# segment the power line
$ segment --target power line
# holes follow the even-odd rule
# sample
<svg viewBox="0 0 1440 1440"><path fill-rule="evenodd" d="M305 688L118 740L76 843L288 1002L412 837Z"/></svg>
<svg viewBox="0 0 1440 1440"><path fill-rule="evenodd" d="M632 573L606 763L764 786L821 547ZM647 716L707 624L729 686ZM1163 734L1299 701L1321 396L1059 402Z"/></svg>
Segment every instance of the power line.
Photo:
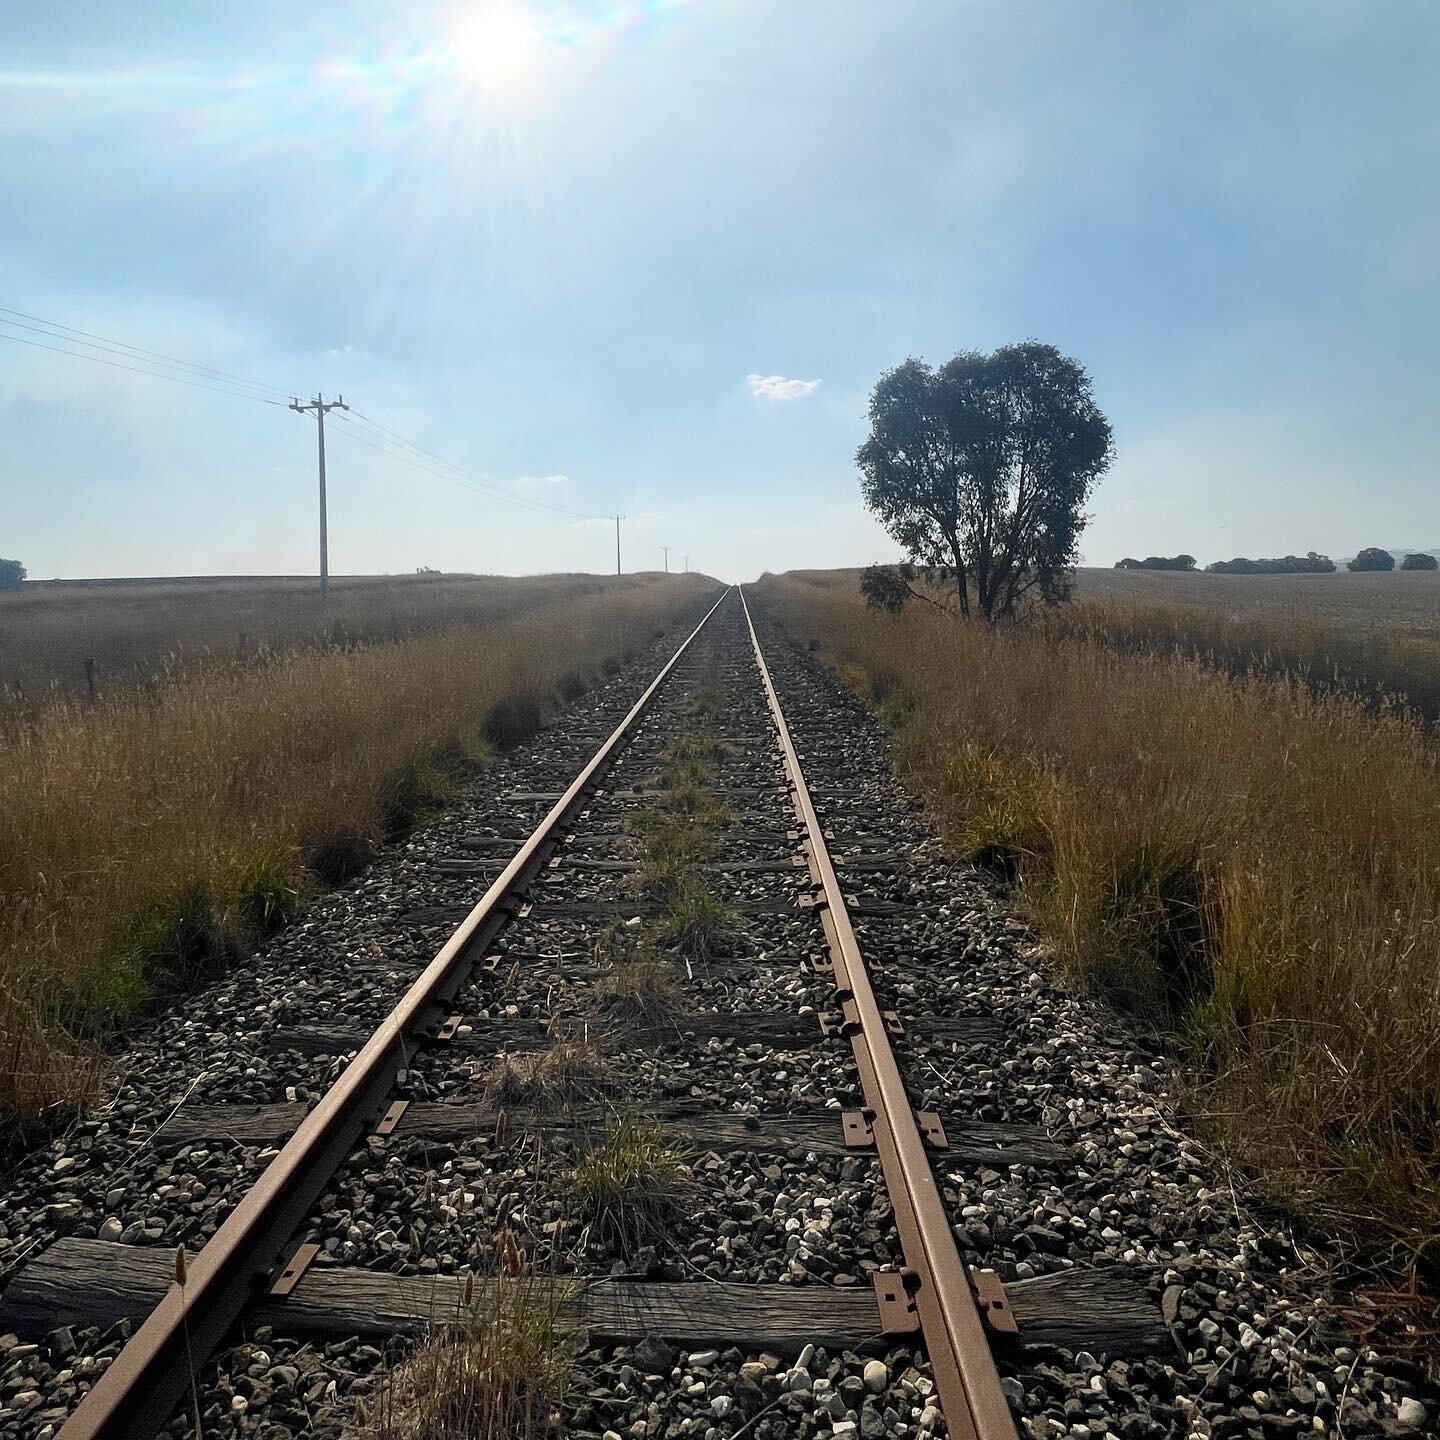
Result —
<svg viewBox="0 0 1440 1440"><path fill-rule="evenodd" d="M525 496L516 495L497 483L464 468L428 449L412 442L352 409L348 415L336 417L359 431L362 427L354 425L356 417L385 438L378 442L369 435L363 441L359 433L351 437L416 468L452 481L476 493L533 511L563 515L574 519L589 520L605 518Z"/></svg>
<svg viewBox="0 0 1440 1440"><path fill-rule="evenodd" d="M84 330L8 307L0 306L0 315L16 316L21 321L34 321L35 325L19 325L17 321L0 321L2 323L29 330L71 343L103 342L88 347L106 349L108 353L127 354L127 358L141 357L194 372L213 379L219 379L282 396L289 396L290 391L267 383L257 382L218 369L150 350L110 337ZM69 332L64 335L53 335L53 331ZM47 330L35 330L35 326L45 326ZM71 336L85 338L74 341Z"/></svg>
<svg viewBox="0 0 1440 1440"><path fill-rule="evenodd" d="M466 472L450 468L441 468L384 442L377 442L355 427L349 425L347 416L331 417L346 422L346 428L334 432L422 472L447 481L484 498L497 500L538 513L557 513L581 519L600 518L562 510L512 494L492 484L478 482Z"/></svg>
<svg viewBox="0 0 1440 1440"><path fill-rule="evenodd" d="M349 413L354 418L390 439L483 487L498 498L533 508L586 520L607 518L557 505L530 497L518 497L511 494L501 486L409 440L361 413L353 410Z"/></svg>
<svg viewBox="0 0 1440 1440"><path fill-rule="evenodd" d="M332 432L427 474L445 480L482 497L497 500L541 513L557 513L556 508L515 495L489 483L475 483L475 477L454 468L442 469L384 442L377 442L349 423L351 417L344 415L333 415L331 419L343 422L345 427ZM582 515L578 512L558 511L560 513L583 519L599 518Z"/></svg>
<svg viewBox="0 0 1440 1440"><path fill-rule="evenodd" d="M149 349L98 333L87 331L10 307L0 306L0 326L23 330L60 343L53 345L0 330L0 339L132 373L280 408L291 408L291 391ZM427 474L451 481L477 494L537 513L556 514L579 520L609 519L528 496L521 496L419 444L363 414L355 411L332 415L347 428L336 432ZM259 391L286 398L273 400Z"/></svg>
<svg viewBox="0 0 1440 1440"><path fill-rule="evenodd" d="M154 370L125 364L98 356L45 344L0 331L0 339L122 370L230 396L284 408L285 402L230 389L226 389Z"/></svg>
<svg viewBox="0 0 1440 1440"><path fill-rule="evenodd" d="M347 428L343 431L336 430L335 434L344 434L350 440L433 476L449 481L475 493L490 494L470 484L460 476L422 462L384 442L376 442L357 427L349 423L349 417L343 415L334 417L338 421L346 422Z"/></svg>

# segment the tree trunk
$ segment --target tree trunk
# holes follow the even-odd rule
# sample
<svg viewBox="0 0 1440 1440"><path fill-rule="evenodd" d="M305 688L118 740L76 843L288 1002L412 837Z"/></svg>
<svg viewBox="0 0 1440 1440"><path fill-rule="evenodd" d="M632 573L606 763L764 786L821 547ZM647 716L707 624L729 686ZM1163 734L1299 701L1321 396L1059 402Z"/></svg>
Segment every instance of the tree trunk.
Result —
<svg viewBox="0 0 1440 1440"><path fill-rule="evenodd" d="M948 538L954 565L958 607L960 615L964 618L968 618L970 613L967 573L960 552L958 541L953 534Z"/></svg>

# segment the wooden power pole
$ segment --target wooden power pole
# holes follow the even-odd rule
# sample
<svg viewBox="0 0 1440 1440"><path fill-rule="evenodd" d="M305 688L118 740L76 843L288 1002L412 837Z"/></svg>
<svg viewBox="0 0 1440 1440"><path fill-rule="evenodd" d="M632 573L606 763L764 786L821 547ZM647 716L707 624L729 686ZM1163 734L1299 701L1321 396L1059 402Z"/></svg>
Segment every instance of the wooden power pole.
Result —
<svg viewBox="0 0 1440 1440"><path fill-rule="evenodd" d="M330 402L324 402L323 395L317 394L312 402L301 404L296 397L288 407L300 414L313 410L317 420L320 539L320 592L322 601L328 598L328 537L324 416L330 409L349 410L341 395Z"/></svg>

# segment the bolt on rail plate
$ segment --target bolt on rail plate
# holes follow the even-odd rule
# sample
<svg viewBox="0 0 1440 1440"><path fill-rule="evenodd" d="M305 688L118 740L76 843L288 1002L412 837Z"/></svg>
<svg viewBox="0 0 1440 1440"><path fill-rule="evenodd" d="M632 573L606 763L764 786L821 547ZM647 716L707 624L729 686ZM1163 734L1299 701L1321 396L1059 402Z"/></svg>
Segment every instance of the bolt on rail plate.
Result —
<svg viewBox="0 0 1440 1440"><path fill-rule="evenodd" d="M919 1276L911 1269L897 1271L875 1271L872 1278L879 1317L879 1331L883 1337L896 1337L916 1334L920 1329L920 1320L913 1293L918 1288Z"/></svg>
<svg viewBox="0 0 1440 1440"><path fill-rule="evenodd" d="M845 997L842 1001L840 1010L819 1012L818 1019L822 1035L828 1038L836 1035L851 1036L862 1027L858 1009L853 998Z"/></svg>
<svg viewBox="0 0 1440 1440"><path fill-rule="evenodd" d="M948 1140L941 1117L937 1111L921 1110L915 1112L917 1121L926 1144L937 1150L949 1149Z"/></svg>
<svg viewBox="0 0 1440 1440"><path fill-rule="evenodd" d="M397 1100L390 1104L371 1132L373 1136L381 1137L390 1135L395 1129L410 1103L408 1100Z"/></svg>
<svg viewBox="0 0 1440 1440"><path fill-rule="evenodd" d="M1018 1324L1010 1307L1004 1285L997 1271L968 1267L968 1276L983 1323L991 1334L1018 1337Z"/></svg>
<svg viewBox="0 0 1440 1440"><path fill-rule="evenodd" d="M875 1143L873 1129L874 1109L844 1110L841 1115L844 1143L847 1149L858 1149L873 1148Z"/></svg>
<svg viewBox="0 0 1440 1440"><path fill-rule="evenodd" d="M295 1247L278 1269L269 1287L268 1295L273 1298L284 1298L291 1293L322 1248L319 1244L306 1242Z"/></svg>

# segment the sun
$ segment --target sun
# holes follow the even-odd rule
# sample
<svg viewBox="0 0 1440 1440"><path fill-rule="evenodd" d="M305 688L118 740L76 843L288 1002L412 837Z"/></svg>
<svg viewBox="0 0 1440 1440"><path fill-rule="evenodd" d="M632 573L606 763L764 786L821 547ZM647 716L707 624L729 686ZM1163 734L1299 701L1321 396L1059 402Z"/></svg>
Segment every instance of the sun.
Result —
<svg viewBox="0 0 1440 1440"><path fill-rule="evenodd" d="M483 0L479 5L456 17L448 45L449 57L458 71L480 89L499 94L513 93L523 88L535 70L540 34L536 19L523 6L502 0Z"/></svg>

